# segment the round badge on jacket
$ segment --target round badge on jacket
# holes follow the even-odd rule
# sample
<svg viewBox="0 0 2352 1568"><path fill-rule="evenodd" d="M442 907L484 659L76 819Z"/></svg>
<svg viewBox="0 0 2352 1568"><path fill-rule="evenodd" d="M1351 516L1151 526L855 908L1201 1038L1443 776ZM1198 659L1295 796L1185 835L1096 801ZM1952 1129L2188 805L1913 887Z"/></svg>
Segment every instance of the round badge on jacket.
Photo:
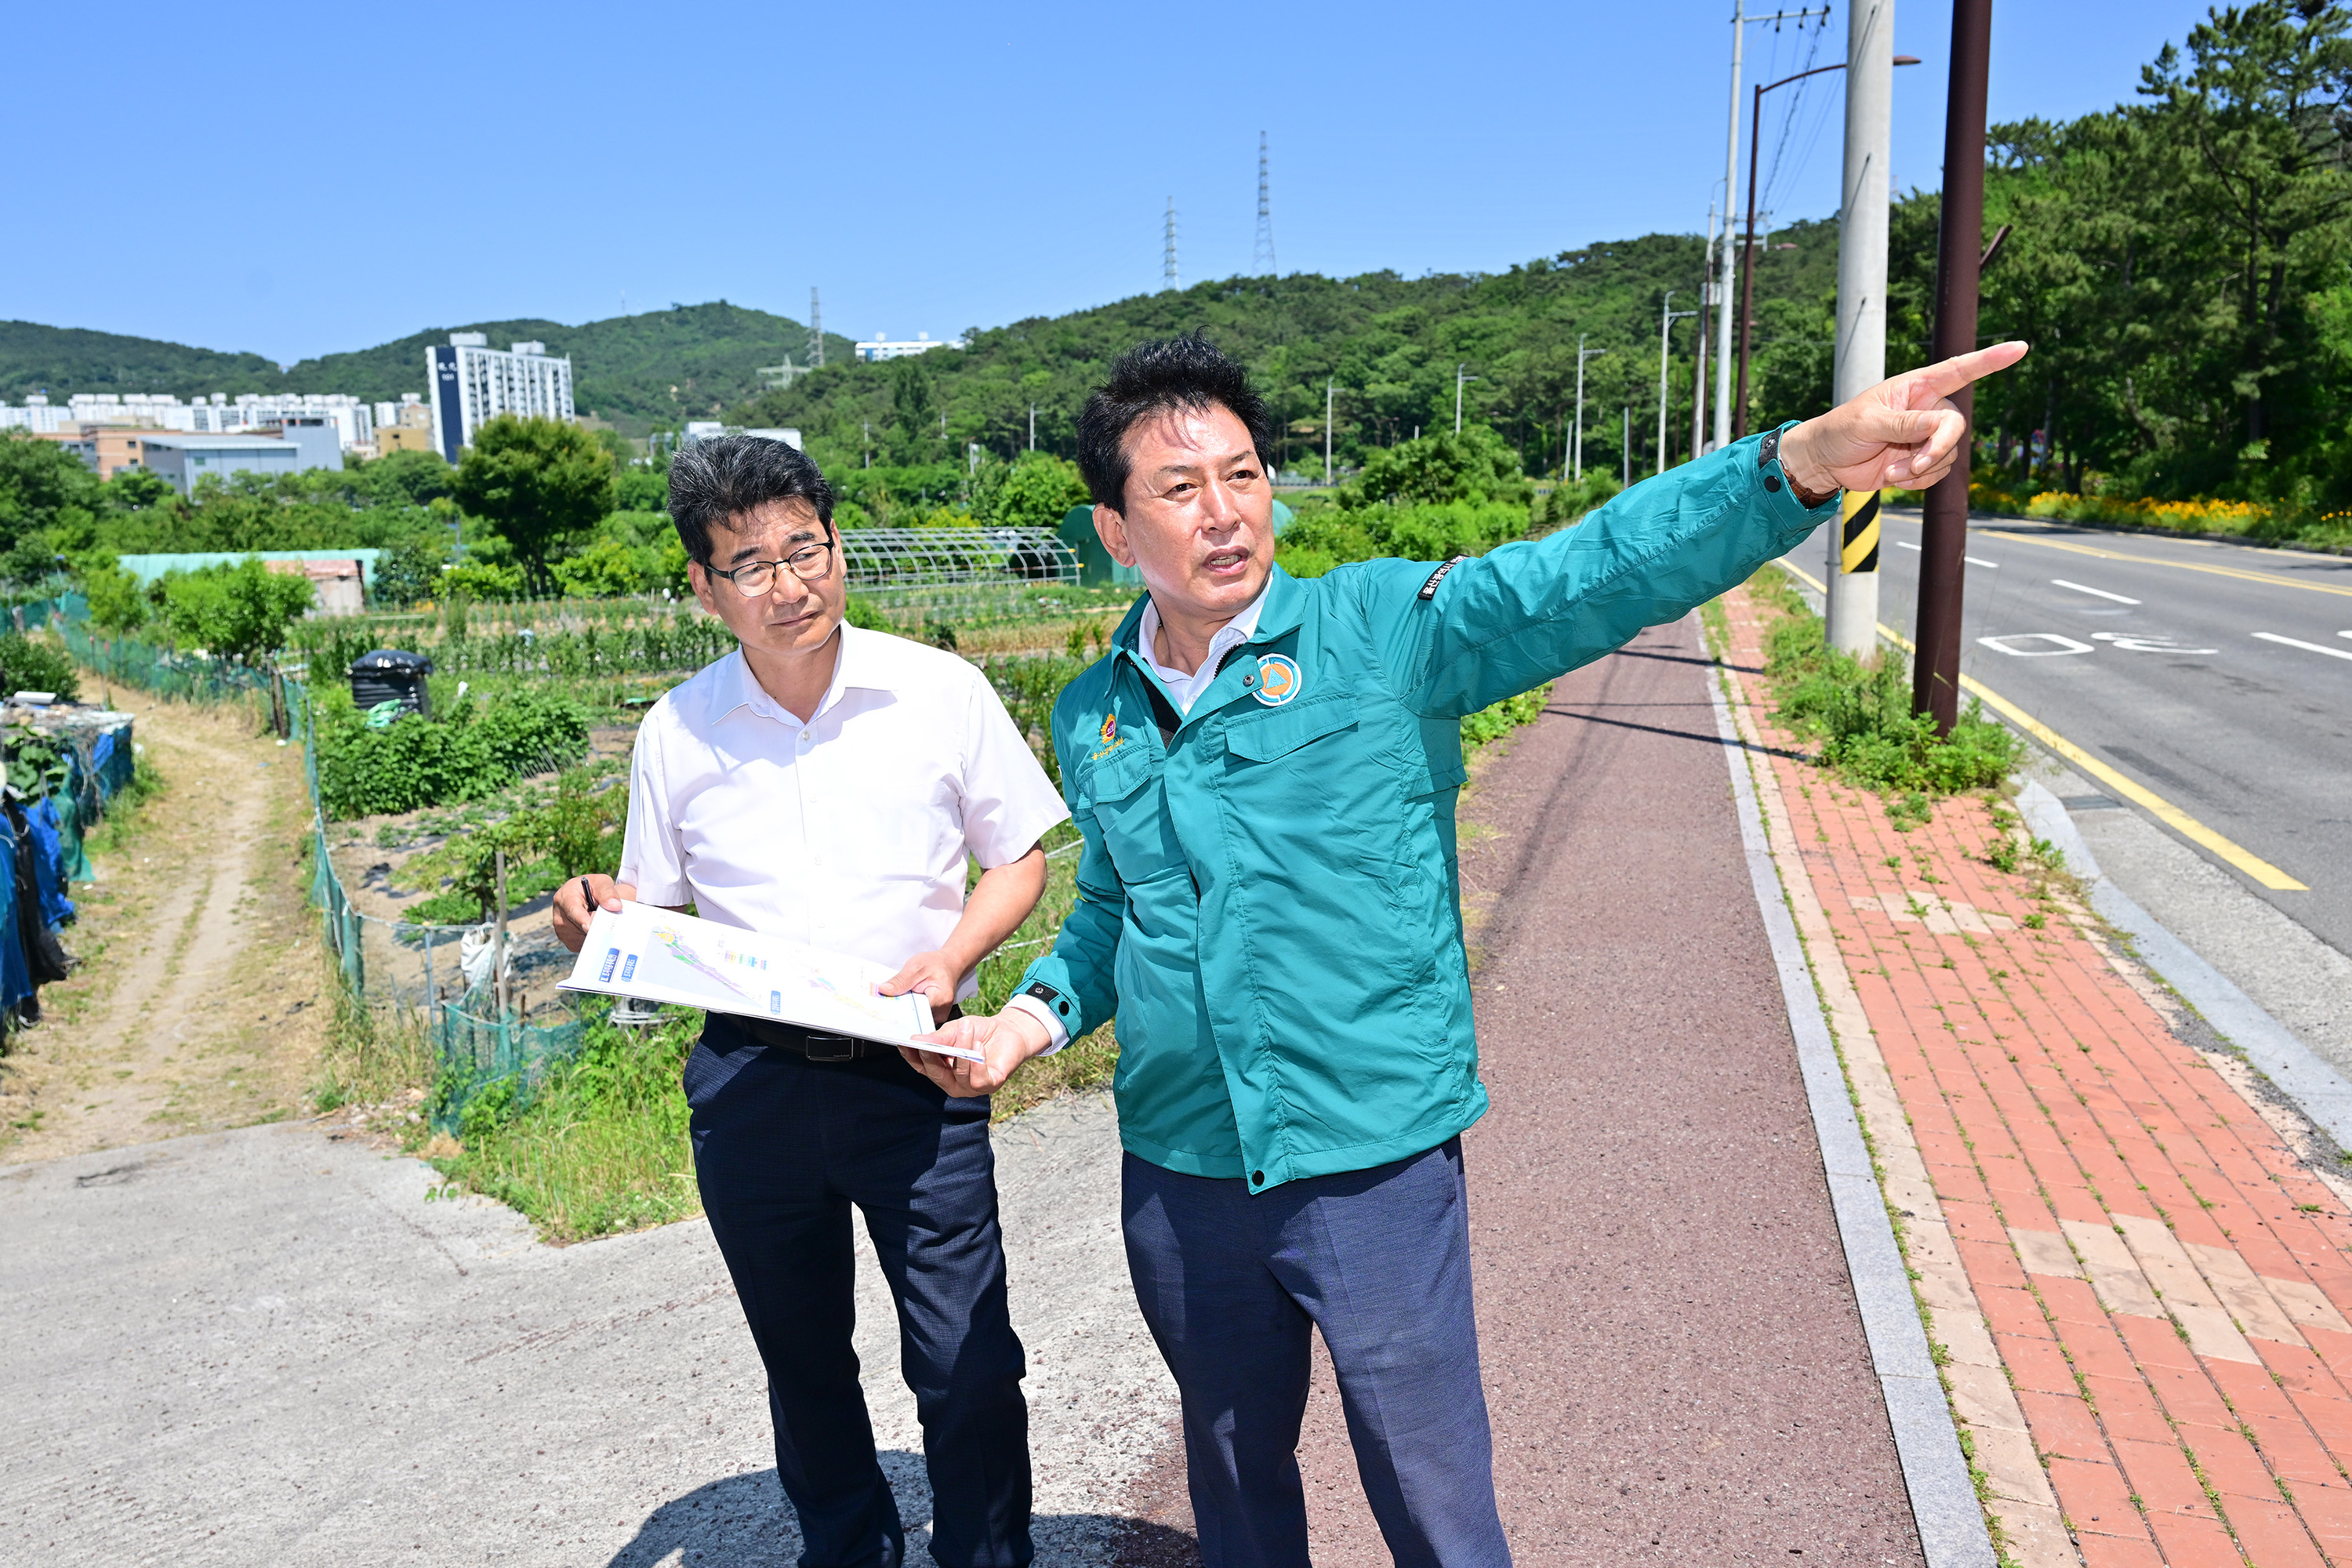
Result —
<svg viewBox="0 0 2352 1568"><path fill-rule="evenodd" d="M1293 700L1300 691L1303 682L1301 668L1293 658L1280 654L1266 654L1258 660L1259 679L1255 699L1265 706L1280 706Z"/></svg>

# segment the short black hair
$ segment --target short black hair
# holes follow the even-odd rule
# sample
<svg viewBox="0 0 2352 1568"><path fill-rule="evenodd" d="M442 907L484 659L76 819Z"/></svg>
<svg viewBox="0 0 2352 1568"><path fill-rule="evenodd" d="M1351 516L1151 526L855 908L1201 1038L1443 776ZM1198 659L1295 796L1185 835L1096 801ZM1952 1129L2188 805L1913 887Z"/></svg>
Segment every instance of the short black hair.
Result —
<svg viewBox="0 0 2352 1568"><path fill-rule="evenodd" d="M1114 361L1108 381L1089 396L1078 419L1078 468L1094 502L1124 512L1124 488L1131 469L1124 438L1140 420L1180 408L1199 413L1221 405L1241 421L1248 431L1260 463L1270 477L1276 470L1270 418L1264 400L1252 389L1244 368L1198 333L1139 343Z"/></svg>
<svg viewBox="0 0 2352 1568"><path fill-rule="evenodd" d="M703 439L682 448L673 457L668 472L669 513L689 558L708 568L711 565L711 528L730 525L730 520L777 500L803 500L812 504L821 523L831 527L835 494L814 461L785 442L762 437L740 435Z"/></svg>

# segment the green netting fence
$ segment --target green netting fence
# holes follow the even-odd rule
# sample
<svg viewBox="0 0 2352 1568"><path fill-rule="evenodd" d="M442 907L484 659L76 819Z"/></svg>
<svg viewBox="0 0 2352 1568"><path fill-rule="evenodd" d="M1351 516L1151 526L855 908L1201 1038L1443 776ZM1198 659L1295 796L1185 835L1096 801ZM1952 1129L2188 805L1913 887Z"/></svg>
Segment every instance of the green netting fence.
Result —
<svg viewBox="0 0 2352 1568"><path fill-rule="evenodd" d="M470 1104L488 1092L510 1097L517 1109L527 1105L551 1068L576 1055L584 1038L584 1021L569 999L535 1016L499 1007L493 967L498 958L488 925L455 926L388 920L364 912L351 899L334 862L320 792L316 738L307 682L286 680L287 711L301 749L311 812L312 900L320 910L326 942L348 992L380 1020L423 1028L434 1049L439 1076L429 1103L435 1128L454 1132ZM508 954L509 976L517 966Z"/></svg>

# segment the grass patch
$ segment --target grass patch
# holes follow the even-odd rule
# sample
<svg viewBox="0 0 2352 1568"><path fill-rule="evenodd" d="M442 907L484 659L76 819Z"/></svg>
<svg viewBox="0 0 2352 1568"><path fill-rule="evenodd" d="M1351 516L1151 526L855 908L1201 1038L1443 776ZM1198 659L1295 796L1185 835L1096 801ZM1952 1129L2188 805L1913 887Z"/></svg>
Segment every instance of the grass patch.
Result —
<svg viewBox="0 0 2352 1568"><path fill-rule="evenodd" d="M162 773L142 750L135 752L132 776L129 783L105 804L104 812L99 823L84 837L84 853L92 856L119 854L140 837L145 828L144 809L165 792L167 784Z"/></svg>
<svg viewBox="0 0 2352 1568"><path fill-rule="evenodd" d="M1826 646L1824 624L1795 593L1778 568L1766 567L1749 585L1754 596L1777 615L1765 629L1766 673L1777 700L1776 721L1819 748L1822 762L1848 782L1885 795L1894 825L1906 831L1928 820L1933 797L1997 786L2021 760L2021 743L2006 728L1987 718L1973 698L1948 735L1937 735L1933 720L1912 710L1912 679L1906 659L1887 650L1860 660Z"/></svg>
<svg viewBox="0 0 2352 1568"><path fill-rule="evenodd" d="M577 1241L689 1217L701 1211L692 1167L688 1108L680 1085L683 1065L700 1034L703 1016L698 1009L665 1008L661 1022L640 1036L591 1013L579 1056L551 1069L526 1108L518 1109L516 1093L481 1092L466 1109L457 1152L436 1156L428 1145L429 1162L449 1180L503 1203L529 1217L551 1242Z"/></svg>

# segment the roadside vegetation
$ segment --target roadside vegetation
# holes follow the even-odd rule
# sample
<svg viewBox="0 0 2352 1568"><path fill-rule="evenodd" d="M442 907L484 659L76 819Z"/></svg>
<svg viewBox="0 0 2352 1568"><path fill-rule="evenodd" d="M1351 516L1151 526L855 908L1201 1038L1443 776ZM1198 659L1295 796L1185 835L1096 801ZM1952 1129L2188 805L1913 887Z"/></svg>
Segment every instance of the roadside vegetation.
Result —
<svg viewBox="0 0 2352 1568"><path fill-rule="evenodd" d="M1911 666L1900 653L1882 649L1864 661L1826 647L1824 622L1797 592L1783 571L1768 564L1747 584L1752 601L1771 618L1765 629L1766 670L1777 703L1776 721L1818 747L1819 761L1849 783L1885 796L1893 825L1905 831L1928 821L1934 798L1996 788L2021 759L2021 743L2008 729L1984 716L1980 703L1971 698L1949 735L1938 735L1932 720L1913 711ZM1721 610L1710 605L1718 625Z"/></svg>

